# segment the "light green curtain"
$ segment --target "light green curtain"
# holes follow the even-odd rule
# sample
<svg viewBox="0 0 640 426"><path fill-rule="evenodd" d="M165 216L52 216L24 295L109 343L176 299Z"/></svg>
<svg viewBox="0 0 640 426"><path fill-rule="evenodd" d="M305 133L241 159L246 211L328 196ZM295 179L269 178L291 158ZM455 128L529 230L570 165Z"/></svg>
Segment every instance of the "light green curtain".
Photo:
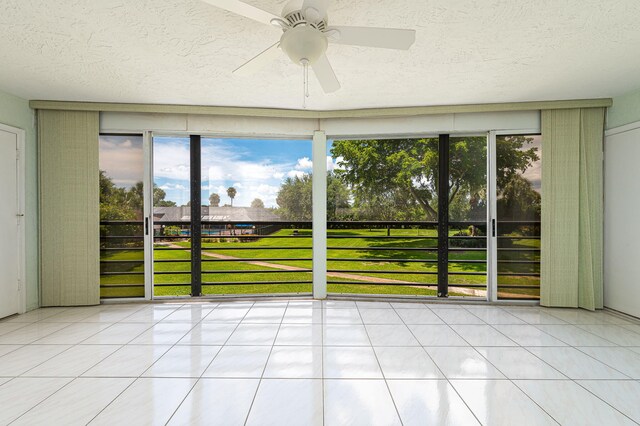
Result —
<svg viewBox="0 0 640 426"><path fill-rule="evenodd" d="M62 306L99 304L99 176L98 153L99 123L98 112L38 110L39 201L40 233L41 306Z"/></svg>
<svg viewBox="0 0 640 426"><path fill-rule="evenodd" d="M591 310L603 308L603 152L604 108L585 108L577 109L542 110L542 136L544 147L544 156L542 162L542 185L541 302L542 306L565 307L580 307Z"/></svg>

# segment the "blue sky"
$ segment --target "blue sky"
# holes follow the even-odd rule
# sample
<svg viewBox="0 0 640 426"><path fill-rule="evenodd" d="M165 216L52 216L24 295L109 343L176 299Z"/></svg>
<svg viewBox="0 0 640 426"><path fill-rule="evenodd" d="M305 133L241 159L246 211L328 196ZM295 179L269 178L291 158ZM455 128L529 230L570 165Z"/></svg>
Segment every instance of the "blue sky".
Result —
<svg viewBox="0 0 640 426"><path fill-rule="evenodd" d="M218 193L221 198L221 205L231 202L225 190L232 185L238 190L233 206L249 206L252 200L256 198L262 199L266 207L276 207L276 197L282 182L286 178L310 173L312 168L311 140L229 139L202 138L202 194L203 204L208 204L209 193ZM180 206L189 202L189 138L157 137L154 140L154 182L167 193L166 199L174 201ZM102 136L100 142L100 168L113 178L117 186L128 187L143 179L142 138ZM330 156L326 159L329 169L333 169L335 165Z"/></svg>

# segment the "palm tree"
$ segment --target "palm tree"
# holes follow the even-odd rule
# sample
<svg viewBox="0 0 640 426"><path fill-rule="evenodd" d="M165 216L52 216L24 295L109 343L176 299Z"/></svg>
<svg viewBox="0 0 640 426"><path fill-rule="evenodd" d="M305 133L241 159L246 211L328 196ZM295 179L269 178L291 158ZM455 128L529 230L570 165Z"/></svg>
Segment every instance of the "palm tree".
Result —
<svg viewBox="0 0 640 426"><path fill-rule="evenodd" d="M231 208L233 205L233 200L235 197L237 193L236 189L233 187L229 187L227 190L227 195L230 197L231 201Z"/></svg>

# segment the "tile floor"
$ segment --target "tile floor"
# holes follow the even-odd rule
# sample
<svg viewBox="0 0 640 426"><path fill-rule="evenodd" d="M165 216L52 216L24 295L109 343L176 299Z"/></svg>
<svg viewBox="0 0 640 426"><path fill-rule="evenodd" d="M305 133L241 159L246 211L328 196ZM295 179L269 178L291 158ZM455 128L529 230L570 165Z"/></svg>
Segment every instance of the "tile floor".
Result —
<svg viewBox="0 0 640 426"><path fill-rule="evenodd" d="M280 301L105 305L93 307L41 309L0 321L0 424L29 425L119 424L222 425L395 425L456 424L519 425L532 424L619 425L640 423L640 324L606 312L530 307L375 302L290 300Z"/></svg>

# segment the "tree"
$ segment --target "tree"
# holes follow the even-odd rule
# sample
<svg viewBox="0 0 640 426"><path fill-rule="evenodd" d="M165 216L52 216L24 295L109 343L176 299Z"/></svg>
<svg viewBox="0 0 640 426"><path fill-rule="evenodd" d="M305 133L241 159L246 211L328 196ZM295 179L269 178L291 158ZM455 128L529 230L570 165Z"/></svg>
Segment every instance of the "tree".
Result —
<svg viewBox="0 0 640 426"><path fill-rule="evenodd" d="M301 177L287 178L282 184L276 199L278 206L276 213L286 220L312 220L312 175L306 174ZM327 217L329 221L344 219L344 217L349 215L343 211L350 208L350 194L349 190L340 179L338 179L331 171L327 175Z"/></svg>
<svg viewBox="0 0 640 426"><path fill-rule="evenodd" d="M157 207L175 207L176 203L174 201L166 200L165 201L166 193L164 190L160 188L154 183L153 192L153 205Z"/></svg>
<svg viewBox="0 0 640 426"><path fill-rule="evenodd" d="M212 193L211 195L210 193L209 200L210 206L215 207L219 207L220 201L221 201L220 196L216 193Z"/></svg>
<svg viewBox="0 0 640 426"><path fill-rule="evenodd" d="M233 187L229 187L227 190L227 194L231 200L231 208L233 205L233 201L237 193L236 189Z"/></svg>
<svg viewBox="0 0 640 426"><path fill-rule="evenodd" d="M264 203L261 199L257 198L251 202L251 207L254 208L265 208Z"/></svg>
<svg viewBox="0 0 640 426"><path fill-rule="evenodd" d="M279 215L282 219L294 221L303 221L312 219L312 182L311 175L303 175L302 177L286 178L282 184L277 196L276 201L279 207L277 211Z"/></svg>
<svg viewBox="0 0 640 426"><path fill-rule="evenodd" d="M356 208L378 201L388 203L394 201L396 206L405 206L404 216L408 215L413 207L418 206L422 213L417 219L437 221L438 155L438 138L425 138L421 139L365 140L349 140L335 141L331 151L333 158L337 159L341 169L336 171L337 176L352 189ZM452 216L461 218L479 206L486 197L483 193L486 189L486 137L457 137L450 140L449 203L454 210ZM520 136L503 139L498 147L498 164L504 165L497 173L499 187L515 174L524 170L537 159L536 148L520 149L532 139Z"/></svg>
<svg viewBox="0 0 640 426"><path fill-rule="evenodd" d="M504 220L509 220L532 221L539 220L541 212L541 197L539 193L534 190L531 182L520 175L514 174L510 179L501 189L497 202L498 216Z"/></svg>

